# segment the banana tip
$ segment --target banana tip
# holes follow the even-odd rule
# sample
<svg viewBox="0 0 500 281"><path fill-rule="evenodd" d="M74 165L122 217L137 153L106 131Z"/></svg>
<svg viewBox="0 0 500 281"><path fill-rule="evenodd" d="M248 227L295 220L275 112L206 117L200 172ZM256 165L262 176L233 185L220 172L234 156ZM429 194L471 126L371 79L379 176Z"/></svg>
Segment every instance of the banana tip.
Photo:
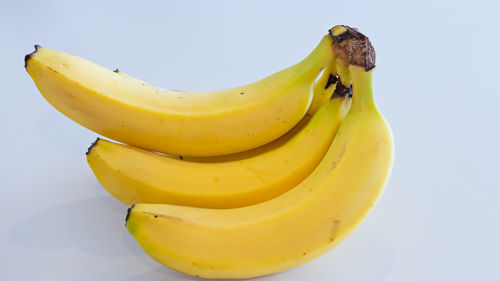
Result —
<svg viewBox="0 0 500 281"><path fill-rule="evenodd" d="M25 54L24 60L25 64L24 65L25 69L27 66L27 64L30 58L37 52L40 47L41 49L41 46L37 44L35 45L34 46L35 50L33 52L26 55Z"/></svg>
<svg viewBox="0 0 500 281"><path fill-rule="evenodd" d="M89 147L86 153L84 154L88 155L91 151L93 147L95 147L100 139L99 136Z"/></svg>
<svg viewBox="0 0 500 281"><path fill-rule="evenodd" d="M130 214L131 210L135 207L135 204L132 205L132 206L127 209L127 214L125 220L125 226L127 226L127 224Z"/></svg>

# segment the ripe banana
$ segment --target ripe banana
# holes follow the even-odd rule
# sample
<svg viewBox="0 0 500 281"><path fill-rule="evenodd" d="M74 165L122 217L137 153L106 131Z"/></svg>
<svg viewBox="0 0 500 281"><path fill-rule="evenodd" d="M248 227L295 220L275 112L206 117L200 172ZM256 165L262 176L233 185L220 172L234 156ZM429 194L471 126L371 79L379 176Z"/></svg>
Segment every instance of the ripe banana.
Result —
<svg viewBox="0 0 500 281"><path fill-rule="evenodd" d="M321 41L311 54L295 65L254 83L230 89L208 92L186 92L161 89L129 76L114 72L77 56L36 46L36 50L25 58L26 68L42 95L57 109L76 122L106 137L135 146L168 154L188 156L211 156L235 153L251 149L268 143L283 135L297 124L308 110L312 97L312 86L320 71L330 63L334 55L332 48L332 39L327 35Z"/></svg>
<svg viewBox="0 0 500 281"><path fill-rule="evenodd" d="M313 86L313 97L310 105L308 111L309 114L313 114L320 106L326 102L335 90L337 83L336 83L338 79L335 75L335 60L325 68L317 81Z"/></svg>
<svg viewBox="0 0 500 281"><path fill-rule="evenodd" d="M94 173L105 189L116 198L127 205L142 203L159 203L210 208L232 208L246 206L265 201L284 193L304 179L316 166L325 154L350 106L350 98L347 94L344 98L335 95L327 102L310 118L305 118L289 132L277 140L252 150L225 156L223 161L188 161L165 156L130 146L114 143L99 139L87 151L87 160Z"/></svg>
<svg viewBox="0 0 500 281"><path fill-rule="evenodd" d="M192 275L208 278L248 278L278 272L299 265L312 259L339 244L357 227L370 211L383 191L392 167L393 159L393 143L390 128L374 104L372 89L372 76L374 65L374 53L368 39L354 29L343 27L348 34L342 38L332 36L339 46L350 45L337 52L349 65L345 74L352 82L352 105L328 151L316 168L300 183L289 191L269 201L242 208L218 210L161 204L139 204L130 208L127 217L127 228L146 252L157 261L173 269ZM356 54L350 54L349 46L356 50Z"/></svg>

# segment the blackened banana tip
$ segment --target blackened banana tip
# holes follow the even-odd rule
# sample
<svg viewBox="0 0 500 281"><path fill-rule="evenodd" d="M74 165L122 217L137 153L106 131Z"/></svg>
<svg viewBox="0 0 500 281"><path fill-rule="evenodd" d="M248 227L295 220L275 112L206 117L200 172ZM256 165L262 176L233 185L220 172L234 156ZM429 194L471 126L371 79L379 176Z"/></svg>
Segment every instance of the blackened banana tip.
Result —
<svg viewBox="0 0 500 281"><path fill-rule="evenodd" d="M84 154L88 155L91 151L93 147L95 147L100 139L99 136L89 147L86 153Z"/></svg>
<svg viewBox="0 0 500 281"><path fill-rule="evenodd" d="M24 65L25 69L27 66L27 64L29 60L41 47L41 46L37 44L35 45L34 46L35 50L33 52L26 55L25 54L24 60L25 64Z"/></svg>
<svg viewBox="0 0 500 281"><path fill-rule="evenodd" d="M127 214L125 220L125 226L127 226L127 224L130 214L131 210L135 207L135 204L132 205L132 206L127 209Z"/></svg>

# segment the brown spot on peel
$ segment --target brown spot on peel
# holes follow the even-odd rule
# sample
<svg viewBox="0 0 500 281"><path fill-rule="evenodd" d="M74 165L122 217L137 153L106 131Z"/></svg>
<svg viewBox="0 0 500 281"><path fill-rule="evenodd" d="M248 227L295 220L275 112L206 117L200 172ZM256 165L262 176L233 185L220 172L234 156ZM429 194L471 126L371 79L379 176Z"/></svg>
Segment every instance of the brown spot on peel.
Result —
<svg viewBox="0 0 500 281"><path fill-rule="evenodd" d="M56 74L60 73L59 72L53 68L48 66L46 68L50 71ZM78 85L76 82L75 85Z"/></svg>
<svg viewBox="0 0 500 281"><path fill-rule="evenodd" d="M134 204L131 203L135 202L136 197L135 196L130 199L132 200L128 200L130 201L126 204L129 205L129 206ZM120 172L120 170L117 171Z"/></svg>
<svg viewBox="0 0 500 281"><path fill-rule="evenodd" d="M335 169L345 153L346 148L345 145L344 145L340 151L339 154L339 156L335 158L335 159L330 165L330 169Z"/></svg>
<svg viewBox="0 0 500 281"><path fill-rule="evenodd" d="M330 242L333 242L335 240L339 227L340 221L338 220L334 220L332 226L330 236Z"/></svg>
<svg viewBox="0 0 500 281"><path fill-rule="evenodd" d="M182 221L183 219L178 217L172 216L161 214L154 213L150 212L141 212L145 215L153 216L155 218L160 218L169 219L175 221ZM133 206L130 208L131 209Z"/></svg>

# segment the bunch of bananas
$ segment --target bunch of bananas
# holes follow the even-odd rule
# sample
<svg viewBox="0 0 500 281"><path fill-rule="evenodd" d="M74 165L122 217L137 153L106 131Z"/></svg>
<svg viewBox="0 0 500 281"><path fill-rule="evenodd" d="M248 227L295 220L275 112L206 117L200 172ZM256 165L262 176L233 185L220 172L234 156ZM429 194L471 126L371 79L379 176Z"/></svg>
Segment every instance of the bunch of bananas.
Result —
<svg viewBox="0 0 500 281"><path fill-rule="evenodd" d="M127 228L146 252L157 261L177 271L206 278L247 278L278 272L307 262L339 244L359 225L382 193L392 166L393 146L390 128L375 106L372 91L372 75L375 64L375 53L370 41L356 29L340 25L329 30L311 54L297 64L249 85L211 92L187 92L161 89L117 71L112 71L77 56L36 46L36 50L25 57L25 67L43 96L57 109L76 122L108 138L125 143L121 144L101 139L92 144L87 153L88 163L103 186L111 195L129 206L126 221Z"/></svg>

